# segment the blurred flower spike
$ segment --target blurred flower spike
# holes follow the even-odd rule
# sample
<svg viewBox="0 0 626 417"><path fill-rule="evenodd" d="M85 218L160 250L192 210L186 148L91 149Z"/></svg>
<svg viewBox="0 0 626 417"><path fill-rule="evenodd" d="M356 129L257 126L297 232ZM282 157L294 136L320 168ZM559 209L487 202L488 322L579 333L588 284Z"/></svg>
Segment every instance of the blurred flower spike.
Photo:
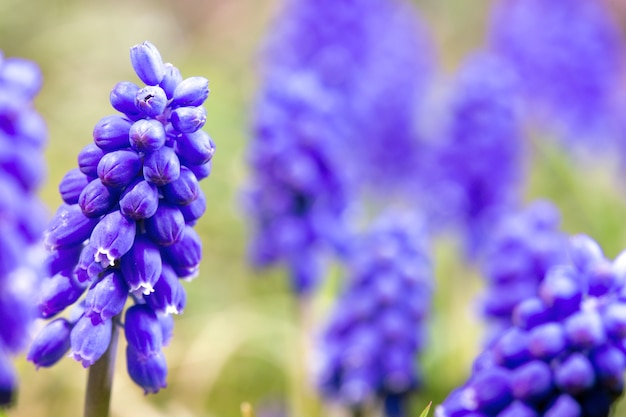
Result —
<svg viewBox="0 0 626 417"><path fill-rule="evenodd" d="M42 271L37 266L37 244L46 225L41 220L46 218L44 207L35 194L45 175L45 164L43 158L43 148L47 140L47 129L43 120L34 107L32 103L42 84L42 75L36 63L20 58L5 58L0 50L0 231L0 316L2 322L0 326L0 407L11 405L18 384L9 355L18 353L26 347L31 327L37 315L37 310L32 304Z"/></svg>
<svg viewBox="0 0 626 417"><path fill-rule="evenodd" d="M492 342L475 361L471 376L466 384L451 393L436 412L436 417L451 417L471 415L492 416L609 416L612 404L623 394L626 365L626 298L624 294L624 284L626 277L626 252L622 252L613 262L605 258L598 244L587 236L579 235L571 238L569 248L570 261L551 266L536 293L519 302L512 313L512 326Z"/></svg>
<svg viewBox="0 0 626 417"><path fill-rule="evenodd" d="M430 311L431 297L434 288L433 271L427 248L425 228L422 222L412 216L400 215L394 212L388 212L356 243L348 264L349 279L343 295L339 298L333 315L321 341L321 365L318 377L320 389L325 396L348 407L362 410L375 399L383 400L386 416L404 416L406 412L404 403L409 394L421 385L421 375L415 365L415 358L426 342L426 321Z"/></svg>
<svg viewBox="0 0 626 417"><path fill-rule="evenodd" d="M193 226L206 210L206 200L198 182L209 175L215 146L208 134L201 130L206 121L206 110L202 107L209 94L208 80L200 76L183 79L177 67L163 62L159 51L151 43L145 42L130 48L131 63L138 77L147 85L142 87L132 82L120 82L111 91L110 104L120 113L103 117L93 128L93 143L84 147L78 156L78 168L68 172L58 186L64 201L45 232L44 242L49 252L47 265L49 277L44 284L38 302L41 318L53 318L74 303L78 304L67 318L56 318L45 326L32 345L27 358L39 367L51 366L67 354L89 368L107 351L113 326L120 326L124 307L129 295L135 304L125 314L125 333L128 341L127 361L130 377L148 393L155 393L166 386L167 366L161 349L170 340L171 314L182 313L187 298L180 279L192 279L198 274L202 247L200 239Z"/></svg>

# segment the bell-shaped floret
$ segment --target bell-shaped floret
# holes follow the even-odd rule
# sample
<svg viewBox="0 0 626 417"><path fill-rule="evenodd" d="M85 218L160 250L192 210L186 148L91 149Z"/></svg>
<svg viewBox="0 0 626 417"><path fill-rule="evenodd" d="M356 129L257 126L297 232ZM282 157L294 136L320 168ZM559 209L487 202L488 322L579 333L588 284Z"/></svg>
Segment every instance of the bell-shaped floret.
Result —
<svg viewBox="0 0 626 417"><path fill-rule="evenodd" d="M151 239L159 245L164 246L169 246L179 241L183 234L185 227L185 219L178 207L165 203L161 203L153 216L145 220L146 232Z"/></svg>
<svg viewBox="0 0 626 417"><path fill-rule="evenodd" d="M65 203L70 205L78 203L79 195L89 182L89 180L85 174L77 168L68 171L61 181L58 188L62 198Z"/></svg>
<svg viewBox="0 0 626 417"><path fill-rule="evenodd" d="M158 353L161 349L163 340L161 327L157 316L153 310L146 304L137 304L127 309L125 316L125 324L124 329L127 342L138 354L146 357Z"/></svg>
<svg viewBox="0 0 626 417"><path fill-rule="evenodd" d="M127 369L129 374L133 381L143 388L145 394L152 393L156 393L161 389L167 386L166 380L167 376L167 367L164 355L160 350L148 356L144 356L136 350L129 344L126 349Z"/></svg>
<svg viewBox="0 0 626 417"><path fill-rule="evenodd" d="M49 367L58 362L61 358L65 356L70 347L70 333L73 326L64 318L58 318L48 323L38 334L34 340L27 355L27 359L35 364L37 368L42 367Z"/></svg>
<svg viewBox="0 0 626 417"><path fill-rule="evenodd" d="M208 80L203 77L195 76L183 80L176 88L174 92L171 105L174 109L176 107L191 106L195 107L202 105L209 95Z"/></svg>
<svg viewBox="0 0 626 417"><path fill-rule="evenodd" d="M63 204L59 208L44 234L44 245L49 249L54 249L60 246L67 246L81 243L88 238L98 223L98 219L94 219L86 217L78 205L67 205Z"/></svg>
<svg viewBox="0 0 626 417"><path fill-rule="evenodd" d="M71 349L70 356L82 363L83 367L86 368L94 364L106 351L110 344L112 331L112 320L108 320L95 324L92 321L90 317L84 316L77 321L70 334L70 343Z"/></svg>
<svg viewBox="0 0 626 417"><path fill-rule="evenodd" d="M165 68L160 54L157 48L151 43L147 41L132 47L130 53L131 64L137 75L146 85L155 86L161 82L165 74Z"/></svg>
<svg viewBox="0 0 626 417"><path fill-rule="evenodd" d="M172 267L165 263L163 266L161 275L154 287L154 292L144 298L146 302L155 312L165 314L181 314L186 303L186 295L185 290Z"/></svg>
<svg viewBox="0 0 626 417"><path fill-rule="evenodd" d="M91 318L93 323L98 323L112 318L121 312L125 304L128 294L128 287L124 279L119 271L115 270L107 274L88 291L85 301L86 307L85 315Z"/></svg>
<svg viewBox="0 0 626 417"><path fill-rule="evenodd" d="M103 217L95 228L91 236L90 245L96 248L95 260L104 266L113 266L116 260L119 259L130 250L135 239L136 231L136 224L134 220L129 219L122 214L118 209Z"/></svg>
<svg viewBox="0 0 626 417"><path fill-rule="evenodd" d="M87 286L79 281L71 269L62 271L54 276L44 280L39 295L38 304L42 317L47 318L51 317L60 312L78 300L85 290Z"/></svg>
<svg viewBox="0 0 626 417"><path fill-rule="evenodd" d="M162 271L162 262L159 247L145 235L137 235L132 247L122 258L120 263L122 274L131 292L139 291L146 295L154 291L154 286L158 281Z"/></svg>
<svg viewBox="0 0 626 417"><path fill-rule="evenodd" d="M161 249L164 258L173 268L178 276L184 279L192 279L197 275L202 255L202 243L200 238L196 231L191 226L186 226L181 240L167 247Z"/></svg>

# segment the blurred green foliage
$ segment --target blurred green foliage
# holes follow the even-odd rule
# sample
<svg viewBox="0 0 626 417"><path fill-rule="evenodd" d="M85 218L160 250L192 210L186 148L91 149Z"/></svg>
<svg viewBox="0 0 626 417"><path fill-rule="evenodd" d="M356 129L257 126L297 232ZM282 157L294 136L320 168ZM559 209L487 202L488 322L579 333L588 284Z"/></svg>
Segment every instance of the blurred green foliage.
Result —
<svg viewBox="0 0 626 417"><path fill-rule="evenodd" d="M184 76L201 75L210 79L211 94L207 102L208 120L205 128L218 144L211 177L201 183L208 200L208 211L197 227L205 247L200 276L187 286L189 300L185 314L176 318L175 338L165 350L170 371L168 388L156 395L145 396L130 380L125 369L124 341L120 343L112 401L112 416L202 416L239 417L242 402L253 404L257 417L268 416L264 411L284 409L292 417L332 416L341 414L321 404L312 387L308 364L314 356L311 345L339 286L339 270L335 270L320 295L311 304L311 314L304 326L298 320L298 307L290 295L282 270L258 274L246 266L246 225L238 197L247 176L245 161L249 105L255 89L255 53L277 7L277 0L199 0L159 1L1 0L0 5L0 47L7 56L21 56L38 62L44 72L45 84L36 104L49 125L50 138L47 153L49 176L41 195L52 213L60 202L56 187L65 172L75 166L77 152L91 141L91 129L101 117L114 112L107 101L110 89L120 80L135 80L127 53L131 46L148 39L158 47L165 60L177 65ZM551 198L562 210L565 230L574 233L586 233L598 240L612 257L626 246L625 200L621 177L609 162L590 159L586 164L576 164L555 145L547 145L544 137L533 138L526 191L527 201L540 197ZM434 249L437 283L429 346L420 362L425 374L425 387L413 403L414 416L419 414L430 400L436 404L466 378L473 357L480 346L481 326L475 314L474 297L480 289L479 272L463 262L457 240L451 236L440 239ZM36 370L21 357L17 363L21 384L17 406L8 412L8 416L74 416L82 413L86 373L77 362L67 359L50 369ZM425 0L417 2L433 32L445 70L452 70L465 54L480 46L489 0Z"/></svg>

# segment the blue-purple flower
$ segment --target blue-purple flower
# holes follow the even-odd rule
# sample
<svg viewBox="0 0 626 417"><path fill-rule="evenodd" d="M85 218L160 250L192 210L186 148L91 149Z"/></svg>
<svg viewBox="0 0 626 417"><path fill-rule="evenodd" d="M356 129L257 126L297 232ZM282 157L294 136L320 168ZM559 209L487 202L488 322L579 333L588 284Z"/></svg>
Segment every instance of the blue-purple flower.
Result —
<svg viewBox="0 0 626 417"><path fill-rule="evenodd" d="M536 201L523 210L511 213L503 218L495 227L486 244L482 264L483 275L486 282L486 288L481 301L483 315L491 322L494 335L510 327L513 309L521 301L536 296L540 285L550 267L567 262L567 237L560 229L560 216L557 208L548 201Z"/></svg>
<svg viewBox="0 0 626 417"><path fill-rule="evenodd" d="M426 330L426 319L430 310L431 296L434 284L430 259L427 252L425 230L422 223L414 218L391 212L382 217L354 246L347 264L348 281L322 338L319 352L321 363L318 381L320 389L324 395L349 407L362 408L375 399L384 400L387 416L403 416L403 401L409 393L420 386L421 376L415 365L415 358L425 344Z"/></svg>
<svg viewBox="0 0 626 417"><path fill-rule="evenodd" d="M571 239L569 260L550 268L540 285L537 294L522 301L513 310L511 327L494 340L476 359L470 378L464 385L451 393L436 412L436 417L487 416L608 416L613 403L621 396L624 388L624 372L626 368L626 299L624 291L626 279L626 253L622 253L613 261L606 259L597 243L582 234Z"/></svg>
<svg viewBox="0 0 626 417"><path fill-rule="evenodd" d="M619 27L603 1L567 0L545 2L541 0L501 0L495 3L491 19L489 37L492 48L512 65L519 76L525 97L525 108L528 116L552 129L570 143L587 141L593 149L603 148L596 145L614 136L619 123L623 123L617 116L622 113L623 103L616 109L619 91L624 64L624 46Z"/></svg>
<svg viewBox="0 0 626 417"><path fill-rule="evenodd" d="M47 140L47 129L43 120L33 106L33 101L42 84L42 75L36 63L20 58L5 58L0 50L0 231L0 316L2 322L0 326L0 408L12 402L17 383L10 356L23 350L28 341L31 326L38 313L32 302L41 272L36 265L36 245L45 227L46 212L36 194L45 174L45 164L43 158L43 148Z"/></svg>
<svg viewBox="0 0 626 417"><path fill-rule="evenodd" d="M475 255L481 251L489 232L490 227L500 216L519 206L519 188L522 174L523 148L521 121L519 117L517 79L507 64L496 56L485 52L480 52L471 56L463 63L451 85L445 104L445 117L438 122L438 133L430 150L431 156L428 161L427 181L422 181L424 188L415 192L423 195L422 201L433 217L435 223L456 223L461 229L466 238L468 252Z"/></svg>
<svg viewBox="0 0 626 417"><path fill-rule="evenodd" d="M390 190L401 191L420 166L421 147L415 117L428 84L434 72L434 47L424 25L416 11L407 2L400 0L292 0L285 2L284 8L275 20L263 49L263 71L266 76L271 77L277 74L310 72L316 75L321 88L336 95L337 105L333 115L343 121L345 134L338 138L346 156L341 169L353 171L359 178L359 186L369 188L373 185L388 196ZM280 75L274 82L281 82Z"/></svg>
<svg viewBox="0 0 626 417"><path fill-rule="evenodd" d="M161 349L170 339L172 322L168 315L182 313L186 300L185 291L179 281L197 276L201 257L201 240L192 227L206 209L206 200L197 182L208 175L215 147L209 135L200 130L206 122L206 111L202 106L209 93L208 80L202 77L183 78L176 67L163 62L157 49L149 41L131 48L131 63L137 75L148 86L142 87L131 82L120 82L111 90L110 103L119 113L102 118L94 127L92 144L85 146L78 156L78 168L68 172L59 187L64 202L47 229L44 241L50 253L48 260L50 278L44 283L39 302L40 316L50 319L81 299L80 307L69 319L57 318L46 325L32 346L28 358L38 366L51 366L69 351L71 356L86 367L93 365L108 349L113 326L123 323L128 343L127 363L130 377L148 393L154 393L166 386L167 367ZM135 304L122 314L129 295Z"/></svg>

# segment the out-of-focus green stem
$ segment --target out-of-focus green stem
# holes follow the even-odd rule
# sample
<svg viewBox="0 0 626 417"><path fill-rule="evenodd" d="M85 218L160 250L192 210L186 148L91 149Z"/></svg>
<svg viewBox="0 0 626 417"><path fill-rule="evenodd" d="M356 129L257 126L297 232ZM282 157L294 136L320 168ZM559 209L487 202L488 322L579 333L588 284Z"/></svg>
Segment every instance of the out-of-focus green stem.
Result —
<svg viewBox="0 0 626 417"><path fill-rule="evenodd" d="M110 402L114 372L119 330L114 318L112 329L111 341L107 350L101 358L93 365L89 368L84 411L84 417L109 417Z"/></svg>

